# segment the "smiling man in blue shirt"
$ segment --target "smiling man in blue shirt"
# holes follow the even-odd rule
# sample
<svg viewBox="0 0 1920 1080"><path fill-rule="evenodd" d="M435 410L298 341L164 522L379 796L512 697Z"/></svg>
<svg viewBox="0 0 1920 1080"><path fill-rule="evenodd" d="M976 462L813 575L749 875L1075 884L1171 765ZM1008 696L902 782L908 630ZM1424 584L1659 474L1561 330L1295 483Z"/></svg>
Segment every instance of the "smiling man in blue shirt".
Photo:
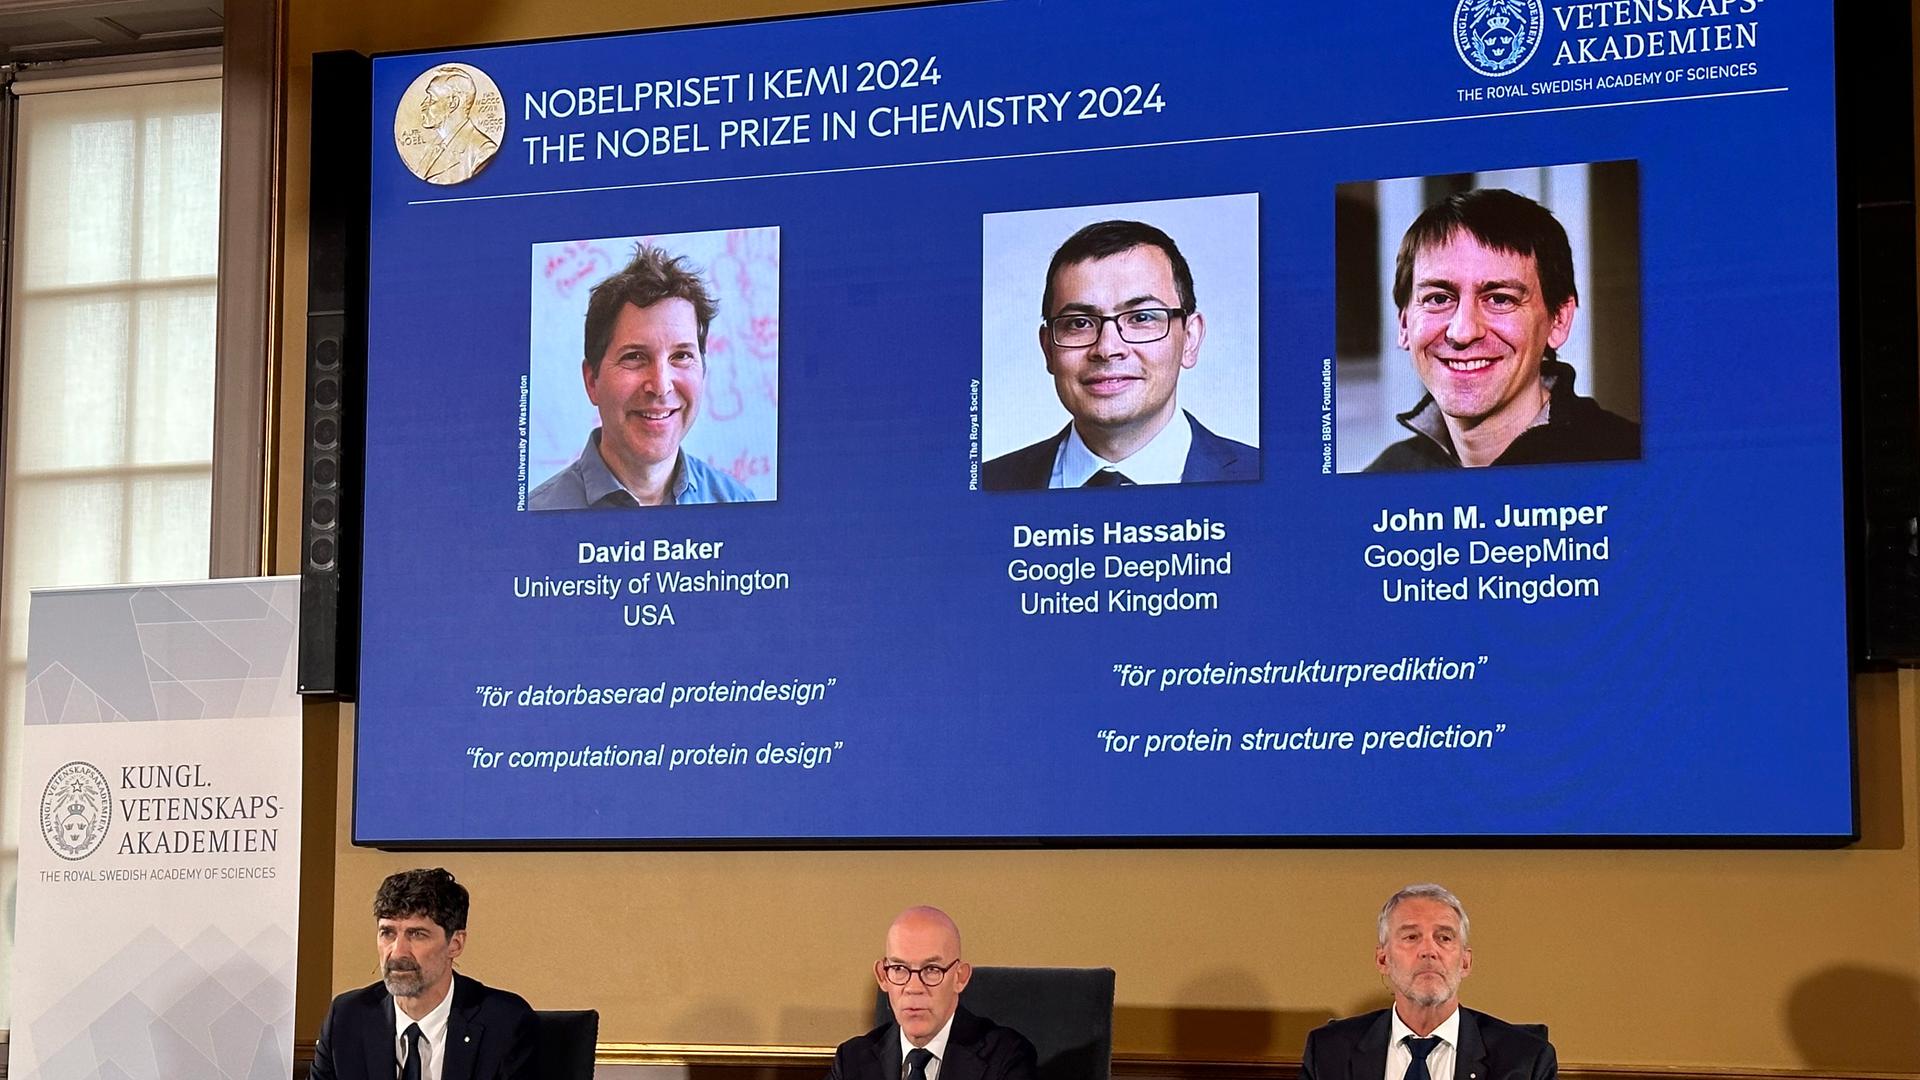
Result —
<svg viewBox="0 0 1920 1080"><path fill-rule="evenodd" d="M586 394L599 412L601 424L590 435L578 459L531 491L527 503L532 510L597 509L750 501L754 496L732 477L683 452L681 444L698 417L705 390L707 334L718 307L706 284L684 259L642 243L626 268L596 285L589 298L581 372Z"/></svg>

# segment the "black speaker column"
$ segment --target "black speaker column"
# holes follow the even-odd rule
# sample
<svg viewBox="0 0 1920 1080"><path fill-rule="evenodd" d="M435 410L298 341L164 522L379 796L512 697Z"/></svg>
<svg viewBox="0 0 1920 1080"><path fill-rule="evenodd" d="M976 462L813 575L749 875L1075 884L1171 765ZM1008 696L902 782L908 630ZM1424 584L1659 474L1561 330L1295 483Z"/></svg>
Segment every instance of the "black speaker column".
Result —
<svg viewBox="0 0 1920 1080"><path fill-rule="evenodd" d="M367 58L349 51L314 55L310 168L309 263L299 671L299 693L353 701L357 685L358 608L365 357L365 306L368 217L371 71Z"/></svg>
<svg viewBox="0 0 1920 1080"><path fill-rule="evenodd" d="M1858 513L1852 524L1852 627L1858 659L1870 663L1920 662L1920 365L1916 361L1916 276L1911 27L1908 5L1841 5L1836 12L1836 116L1840 147L1842 348L1857 441L1849 479Z"/></svg>

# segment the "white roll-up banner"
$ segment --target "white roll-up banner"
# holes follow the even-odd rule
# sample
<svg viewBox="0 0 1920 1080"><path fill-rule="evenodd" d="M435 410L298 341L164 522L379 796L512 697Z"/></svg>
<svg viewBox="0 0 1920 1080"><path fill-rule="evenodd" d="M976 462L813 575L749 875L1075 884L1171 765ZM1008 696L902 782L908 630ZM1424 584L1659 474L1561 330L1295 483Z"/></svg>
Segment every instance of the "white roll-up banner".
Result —
<svg viewBox="0 0 1920 1080"><path fill-rule="evenodd" d="M31 600L22 770L20 868L13 982L12 1075L27 1080L93 1077L283 1079L291 1074L298 889L301 752L300 702L294 685L299 582L297 577L34 591Z"/></svg>

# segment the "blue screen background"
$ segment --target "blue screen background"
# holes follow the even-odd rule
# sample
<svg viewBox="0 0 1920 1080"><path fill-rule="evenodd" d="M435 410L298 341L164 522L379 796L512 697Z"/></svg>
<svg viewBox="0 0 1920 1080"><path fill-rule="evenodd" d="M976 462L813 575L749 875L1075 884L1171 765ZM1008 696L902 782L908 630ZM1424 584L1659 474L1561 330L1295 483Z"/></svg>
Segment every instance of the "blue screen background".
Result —
<svg viewBox="0 0 1920 1080"><path fill-rule="evenodd" d="M1409 0L1354 6L1010 0L389 57L375 61L364 573L354 835L357 842L1316 838L1845 837L1853 827L1846 640L1830 6L1768 5L1698 25L1753 25L1755 44L1717 52L1554 66L1563 44L1697 24L1563 30L1549 4L1539 51L1517 73L1486 78L1455 52L1451 5ZM1638 162L1643 449L1640 461L1397 475L1322 474L1322 368L1334 349L1334 188L1358 180L1614 160ZM983 214L1239 193L1258 194L1260 481L1058 493L971 491L975 381L980 379ZM617 512L528 513L518 508L520 386L529 366L528 254L536 243L777 225L780 250L779 492L772 502ZM1607 505L1604 525L1563 535L1609 541L1607 562L1553 570L1600 580L1598 597L1390 605L1361 555L1383 510ZM526 98L556 89L812 67L935 57L937 85L540 120ZM1231 575L1160 584L1217 594L1217 610L1023 616L1011 559L1150 558L1232 552ZM482 68L500 88L508 121L499 155L469 183L441 187L409 174L390 137L410 83L448 61ZM1129 116L877 138L865 126L872 110L1007 95L1153 86L1164 108ZM790 589L672 596L673 625L627 627L622 598L516 598L514 579L641 575L671 569L785 572ZM1475 662L1472 680L1160 688L1124 685L1115 667L1387 663L1409 657ZM572 706L512 704L525 687L828 683L817 701ZM1250 731L1407 732L1422 727L1497 731L1484 748L1316 752L1241 750ZM1223 524L1224 541L1017 549L1016 529L1191 522ZM786 113L858 116L857 137L787 147L719 148L721 121ZM512 765L510 756L606 748L746 751L741 765ZM699 124L708 152L595 160L596 133L657 124ZM581 565L578 546L666 539L725 543L713 563ZM1671 70L1678 80L1487 99L1485 87ZM588 161L531 161L525 140L584 132ZM1232 750L1140 752L1155 734L1226 734ZM810 767L754 760L767 747L833 749ZM1524 532L1387 537L1405 543L1540 540ZM1101 731L1142 736L1121 751ZM1686 76L1716 63L1752 71Z"/></svg>

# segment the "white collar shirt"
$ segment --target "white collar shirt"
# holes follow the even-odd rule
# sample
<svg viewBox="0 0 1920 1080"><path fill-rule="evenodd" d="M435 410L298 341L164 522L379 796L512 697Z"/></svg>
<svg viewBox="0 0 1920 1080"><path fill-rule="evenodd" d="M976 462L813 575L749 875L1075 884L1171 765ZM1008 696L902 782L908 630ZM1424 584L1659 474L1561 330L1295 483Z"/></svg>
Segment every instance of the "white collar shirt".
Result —
<svg viewBox="0 0 1920 1080"><path fill-rule="evenodd" d="M451 986L439 1004L424 1018L416 1022L401 1009L397 1000L393 1003L396 1039L395 1046L396 1078L400 1075L399 1068L404 1062L407 1042L405 1032L408 1026L417 1022L422 1032L420 1043L422 1058L421 1080L441 1080L444 1074L445 1045L455 987Z"/></svg>
<svg viewBox="0 0 1920 1080"><path fill-rule="evenodd" d="M1460 1011L1457 1004L1453 1013L1431 1033L1442 1040L1429 1052L1426 1061L1428 1072L1432 1080L1455 1080L1455 1069L1460 1023ZM1393 1009L1384 1080L1404 1080L1412 1061L1412 1053L1404 1041L1410 1037L1419 1037L1399 1017L1397 1009Z"/></svg>
<svg viewBox="0 0 1920 1080"><path fill-rule="evenodd" d="M1095 454L1080 437L1077 426L1070 424L1067 435L1057 453L1049 484L1050 489L1082 487L1096 473L1108 468L1120 472L1136 485L1180 483L1193 440L1192 426L1185 413L1177 411L1173 419L1144 446L1120 462L1109 462Z"/></svg>
<svg viewBox="0 0 1920 1080"><path fill-rule="evenodd" d="M924 1047L934 1056L926 1065L926 1080L938 1080L940 1071L946 1052L954 1016L949 1016L948 1020ZM906 1055L915 1048L902 1028L899 1036L902 1065L899 1077L905 1080L907 1073L905 1062Z"/></svg>

